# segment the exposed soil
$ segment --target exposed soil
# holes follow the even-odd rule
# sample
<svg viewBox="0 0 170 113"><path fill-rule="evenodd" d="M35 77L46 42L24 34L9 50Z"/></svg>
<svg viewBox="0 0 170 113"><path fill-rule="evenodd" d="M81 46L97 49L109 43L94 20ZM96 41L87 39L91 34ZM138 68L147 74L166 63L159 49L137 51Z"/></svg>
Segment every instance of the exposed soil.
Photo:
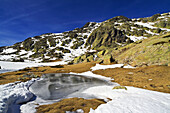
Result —
<svg viewBox="0 0 170 113"><path fill-rule="evenodd" d="M170 93L170 66L150 66L146 67L142 67L134 69L116 68L112 69L100 70L93 71L93 73L102 75L107 77L111 77L114 78L114 82L116 82L120 84L120 85L127 86L133 86L135 87L147 89L157 91L168 93Z"/></svg>
<svg viewBox="0 0 170 113"><path fill-rule="evenodd" d="M89 113L90 109L90 108L95 109L101 104L102 104L106 103L102 100L96 99L91 99L75 98L71 98L67 99L64 99L59 102L53 104L47 105L42 105L37 108L35 109L37 109L37 113L65 113L65 111L76 111L77 109L81 109L85 112L83 113Z"/></svg>

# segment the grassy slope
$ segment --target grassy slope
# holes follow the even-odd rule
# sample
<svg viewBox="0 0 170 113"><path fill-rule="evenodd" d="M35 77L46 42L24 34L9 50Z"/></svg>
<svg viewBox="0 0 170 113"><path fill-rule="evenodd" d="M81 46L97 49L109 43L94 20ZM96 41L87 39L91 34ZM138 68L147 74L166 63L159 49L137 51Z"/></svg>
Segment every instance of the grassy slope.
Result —
<svg viewBox="0 0 170 113"><path fill-rule="evenodd" d="M99 70L93 71L93 73L103 75L103 76L110 77L114 78L114 82L116 82L120 84L120 85L127 86L133 86L135 87L147 89L157 91L163 92L170 93L170 75L169 77L170 71L170 66L148 66L146 67L142 67L134 69L115 68L113 69Z"/></svg>
<svg viewBox="0 0 170 113"><path fill-rule="evenodd" d="M160 36L156 36L146 39L145 39L136 43L133 43L124 47L117 49L119 50L113 51L112 50L112 54L119 63L128 63L134 66L136 65L139 66L147 64L145 65L168 65L170 62L170 33L166 33L168 34Z"/></svg>

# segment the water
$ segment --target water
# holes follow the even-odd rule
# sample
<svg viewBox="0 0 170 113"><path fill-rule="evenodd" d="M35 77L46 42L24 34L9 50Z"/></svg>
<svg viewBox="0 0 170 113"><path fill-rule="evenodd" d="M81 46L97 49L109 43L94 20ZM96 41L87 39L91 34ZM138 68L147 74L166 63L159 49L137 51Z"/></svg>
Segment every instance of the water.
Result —
<svg viewBox="0 0 170 113"><path fill-rule="evenodd" d="M103 80L98 78L82 76L78 75L69 74L65 74L59 73L61 74L46 74L41 77L44 78L40 80L35 82L35 83L30 86L30 91L34 93L37 97L42 99L45 100L55 100L70 97L77 97L90 98L94 98L93 96L85 95L81 93L84 90L88 88L96 86L108 85L112 85L115 84L109 81Z"/></svg>

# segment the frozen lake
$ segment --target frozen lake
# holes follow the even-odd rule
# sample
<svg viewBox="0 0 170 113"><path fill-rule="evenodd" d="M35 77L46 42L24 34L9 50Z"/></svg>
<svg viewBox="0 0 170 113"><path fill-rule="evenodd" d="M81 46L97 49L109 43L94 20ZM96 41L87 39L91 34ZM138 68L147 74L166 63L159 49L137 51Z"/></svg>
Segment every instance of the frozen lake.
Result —
<svg viewBox="0 0 170 113"><path fill-rule="evenodd" d="M115 83L114 83L109 80L108 80L101 78L92 77L85 75L70 74L64 73L55 73L53 74L44 74L41 79L36 81L29 87L29 91L31 91L35 96L35 100L34 100L22 105L21 108L22 113L27 113L27 111L31 111L32 113L36 112L35 107L39 107L36 105L41 105L50 104L62 100L60 99L76 97L88 99L94 98L98 98L98 96L86 93L83 93L86 89L98 86L114 86L119 84Z"/></svg>
<svg viewBox="0 0 170 113"><path fill-rule="evenodd" d="M43 99L44 100L55 100L70 97L79 97L90 98L94 98L91 96L87 95L83 95L81 92L86 89L90 87L106 85L112 85L115 83L108 82L108 81L97 78L84 76L71 74L62 73L59 73L55 74L45 74L41 77L44 79L37 81L30 86L29 90L33 93L39 98Z"/></svg>

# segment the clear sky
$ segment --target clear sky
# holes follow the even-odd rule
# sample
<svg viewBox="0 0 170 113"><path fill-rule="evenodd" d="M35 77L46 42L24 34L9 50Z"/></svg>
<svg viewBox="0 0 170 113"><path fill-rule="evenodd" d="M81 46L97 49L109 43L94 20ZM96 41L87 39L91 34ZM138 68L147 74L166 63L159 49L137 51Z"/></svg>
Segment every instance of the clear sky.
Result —
<svg viewBox="0 0 170 113"><path fill-rule="evenodd" d="M170 12L170 0L0 0L0 46L5 46L14 44L14 43L22 41L27 38L45 33L51 33L62 32L72 30L77 27L82 27L86 23L90 21L99 22L106 20L113 17L122 15L131 18L147 17L157 13L161 13Z"/></svg>

